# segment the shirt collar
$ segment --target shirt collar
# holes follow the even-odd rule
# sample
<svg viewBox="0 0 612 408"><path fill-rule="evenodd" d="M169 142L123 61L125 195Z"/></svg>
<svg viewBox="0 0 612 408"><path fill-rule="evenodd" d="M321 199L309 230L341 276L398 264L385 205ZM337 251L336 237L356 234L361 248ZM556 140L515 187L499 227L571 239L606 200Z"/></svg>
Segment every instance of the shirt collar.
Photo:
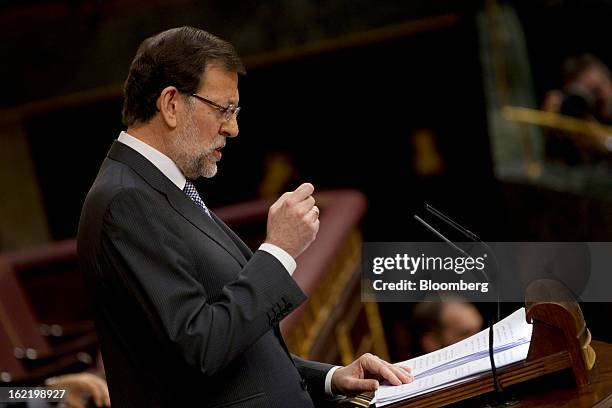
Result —
<svg viewBox="0 0 612 408"><path fill-rule="evenodd" d="M167 156L148 144L130 135L124 131L122 131L117 140L133 149L139 153L152 163L157 168L181 190L183 191L187 180L175 163Z"/></svg>

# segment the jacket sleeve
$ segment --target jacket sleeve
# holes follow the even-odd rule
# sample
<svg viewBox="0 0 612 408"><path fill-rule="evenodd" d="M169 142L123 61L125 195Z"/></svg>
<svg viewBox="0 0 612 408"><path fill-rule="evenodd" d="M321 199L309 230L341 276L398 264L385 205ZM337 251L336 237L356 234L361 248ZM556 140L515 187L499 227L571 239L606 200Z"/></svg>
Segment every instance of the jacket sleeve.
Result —
<svg viewBox="0 0 612 408"><path fill-rule="evenodd" d="M232 361L274 326L283 317L305 300L305 295L277 259L263 251L256 251L235 280L226 285L219 296L212 302L201 283L192 275L193 257L198 256L183 242L181 234L168 212L173 210L165 205L154 205L160 201L153 194L141 189L129 188L116 194L107 209L102 228L102 254L110 266L102 269L104 274L114 274L110 280L127 291L156 330L179 349L187 363L207 375L213 375Z"/></svg>
<svg viewBox="0 0 612 408"><path fill-rule="evenodd" d="M308 386L308 391L314 401L324 401L327 397L325 394L325 379L328 372L334 366L329 364L308 360L306 360L292 354L292 356L296 366L302 377L306 382Z"/></svg>

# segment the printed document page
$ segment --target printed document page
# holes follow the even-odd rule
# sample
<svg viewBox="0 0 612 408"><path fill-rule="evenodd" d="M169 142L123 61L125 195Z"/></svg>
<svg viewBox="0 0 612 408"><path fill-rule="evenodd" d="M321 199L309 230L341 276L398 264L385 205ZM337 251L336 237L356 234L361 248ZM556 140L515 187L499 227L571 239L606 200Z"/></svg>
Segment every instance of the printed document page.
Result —
<svg viewBox="0 0 612 408"><path fill-rule="evenodd" d="M377 406L383 406L409 397L418 395L471 379L482 373L486 373L491 370L488 351L488 328L462 341L434 352L396 364L411 368L415 379L413 383L398 386L382 385L376 393ZM533 326L525 321L525 309L521 308L515 312L494 325L494 349L496 366L501 367L524 360L527 356Z"/></svg>

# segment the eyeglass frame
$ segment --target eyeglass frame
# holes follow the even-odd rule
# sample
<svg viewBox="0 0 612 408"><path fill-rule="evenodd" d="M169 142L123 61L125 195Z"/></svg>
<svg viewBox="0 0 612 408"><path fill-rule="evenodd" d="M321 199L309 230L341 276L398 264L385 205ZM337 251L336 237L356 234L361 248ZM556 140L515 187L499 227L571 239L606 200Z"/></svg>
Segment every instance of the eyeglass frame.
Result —
<svg viewBox="0 0 612 408"><path fill-rule="evenodd" d="M191 94L191 96L215 108L223 115L223 119L224 123L230 121L234 116L236 119L242 107L230 103L226 106L223 106L208 99L196 94Z"/></svg>

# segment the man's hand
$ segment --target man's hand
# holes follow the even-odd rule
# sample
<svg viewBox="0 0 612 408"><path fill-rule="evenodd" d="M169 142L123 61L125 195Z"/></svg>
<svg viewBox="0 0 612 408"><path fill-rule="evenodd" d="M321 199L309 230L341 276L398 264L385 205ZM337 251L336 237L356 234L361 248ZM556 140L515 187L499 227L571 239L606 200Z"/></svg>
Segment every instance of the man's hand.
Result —
<svg viewBox="0 0 612 408"><path fill-rule="evenodd" d="M110 397L106 381L92 374L83 372L81 373L63 375L47 379L45 384L50 387L62 389L66 389L68 393L63 402L65 406L72 408L85 408L88 396L92 397L96 407L110 407Z"/></svg>
<svg viewBox="0 0 612 408"><path fill-rule="evenodd" d="M385 380L394 385L399 385L409 383L413 381L410 368L400 366L391 364L370 353L366 353L349 365L338 369L333 373L331 382L333 395L340 395L351 396L363 392L378 390L380 380Z"/></svg>
<svg viewBox="0 0 612 408"><path fill-rule="evenodd" d="M304 183L298 187L295 191L283 194L270 208L268 213L267 232L267 236L265 242L271 244L278 246L295 258L301 254L314 240L319 228L319 210L315 205L315 200L313 196L314 188L312 184L308 183Z"/></svg>

